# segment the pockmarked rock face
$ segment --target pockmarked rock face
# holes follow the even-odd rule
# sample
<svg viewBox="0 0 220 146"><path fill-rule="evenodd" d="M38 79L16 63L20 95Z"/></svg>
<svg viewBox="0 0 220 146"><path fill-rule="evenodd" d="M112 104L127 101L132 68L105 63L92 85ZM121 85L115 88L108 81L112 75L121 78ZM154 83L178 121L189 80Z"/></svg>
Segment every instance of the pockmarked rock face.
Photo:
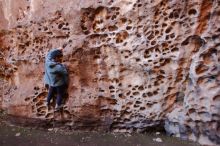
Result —
<svg viewBox="0 0 220 146"><path fill-rule="evenodd" d="M110 130L122 132L143 131L160 126L164 127L168 134L178 136L185 139L191 139L207 145L213 145L220 144L220 49L220 2L209 0L180 1L176 0L76 0L62 0L58 1L50 0L45 1L41 0L0 0L0 7L0 94L0 108L5 110L8 114L27 119L41 120L50 123L57 121L62 125L76 129L103 130ZM48 91L44 87L43 79L45 56L50 49L65 45L64 54L64 63L67 67L70 77L70 83L68 89L69 96L65 101L65 105L62 113L54 113L53 108L47 109L45 100Z"/></svg>

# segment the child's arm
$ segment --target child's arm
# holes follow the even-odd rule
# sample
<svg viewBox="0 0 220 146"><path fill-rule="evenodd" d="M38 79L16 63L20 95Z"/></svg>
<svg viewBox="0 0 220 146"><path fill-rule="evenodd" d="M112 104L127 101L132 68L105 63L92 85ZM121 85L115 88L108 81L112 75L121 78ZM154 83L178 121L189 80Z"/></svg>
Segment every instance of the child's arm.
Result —
<svg viewBox="0 0 220 146"><path fill-rule="evenodd" d="M68 75L68 73L66 67L62 64L57 64L54 69L55 71L55 73L66 75Z"/></svg>

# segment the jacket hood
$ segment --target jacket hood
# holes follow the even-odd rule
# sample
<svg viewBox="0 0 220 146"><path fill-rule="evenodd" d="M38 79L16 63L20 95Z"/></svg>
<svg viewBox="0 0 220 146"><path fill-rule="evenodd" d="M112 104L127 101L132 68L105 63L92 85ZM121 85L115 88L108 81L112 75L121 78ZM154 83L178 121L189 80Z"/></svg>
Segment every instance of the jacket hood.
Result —
<svg viewBox="0 0 220 146"><path fill-rule="evenodd" d="M47 55L47 57L49 60L53 59L58 56L62 56L63 55L61 50L55 48L55 49L50 50Z"/></svg>
<svg viewBox="0 0 220 146"><path fill-rule="evenodd" d="M58 55L56 54L60 52L63 53L59 50L57 49L53 49L49 51L46 57L46 64L50 64L51 67L51 65L55 65L58 63L54 61L54 58Z"/></svg>

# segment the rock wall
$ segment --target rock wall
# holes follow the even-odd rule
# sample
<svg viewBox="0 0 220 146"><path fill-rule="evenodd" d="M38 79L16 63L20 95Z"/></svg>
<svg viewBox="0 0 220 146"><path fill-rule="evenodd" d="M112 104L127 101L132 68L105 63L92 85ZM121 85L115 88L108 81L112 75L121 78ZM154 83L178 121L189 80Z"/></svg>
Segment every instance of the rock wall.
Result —
<svg viewBox="0 0 220 146"><path fill-rule="evenodd" d="M0 0L0 77L0 108L6 110L8 114L29 119L38 119L50 123L57 121L66 126L76 129L103 130L110 130L122 132L145 131L153 127L164 126L167 133L186 139L191 139L202 144L213 145L220 144L220 63L220 1L206 0L181 1L177 0L65 0L58 1L49 0ZM44 64L44 58L49 49L66 45L64 52L64 62L68 68L70 76L69 94L62 113L54 113L52 109L46 108L45 99L47 92L43 84Z"/></svg>

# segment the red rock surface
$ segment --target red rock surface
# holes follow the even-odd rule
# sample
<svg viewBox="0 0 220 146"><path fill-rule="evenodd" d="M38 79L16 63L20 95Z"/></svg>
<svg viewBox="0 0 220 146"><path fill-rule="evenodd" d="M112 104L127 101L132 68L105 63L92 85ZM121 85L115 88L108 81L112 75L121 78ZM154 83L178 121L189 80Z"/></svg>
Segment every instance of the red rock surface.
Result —
<svg viewBox="0 0 220 146"><path fill-rule="evenodd" d="M190 139L209 145L220 144L220 76L219 72L220 46L220 2L208 0L197 1L159 0L154 1L150 0L145 1L139 0L100 0L66 0L56 1L50 0L46 1L40 0L0 0L0 77L0 108L6 110L8 114L21 117L48 121L52 120L63 121L63 125L81 129L86 129L124 131L144 131L148 128L164 124L165 130L169 133L183 138ZM43 83L44 66L44 56L52 48L61 46L67 44L64 53L64 62L69 70L70 76L69 95L62 113L53 113L53 109L47 109L45 105L45 97L47 93Z"/></svg>

